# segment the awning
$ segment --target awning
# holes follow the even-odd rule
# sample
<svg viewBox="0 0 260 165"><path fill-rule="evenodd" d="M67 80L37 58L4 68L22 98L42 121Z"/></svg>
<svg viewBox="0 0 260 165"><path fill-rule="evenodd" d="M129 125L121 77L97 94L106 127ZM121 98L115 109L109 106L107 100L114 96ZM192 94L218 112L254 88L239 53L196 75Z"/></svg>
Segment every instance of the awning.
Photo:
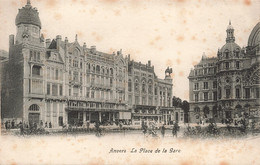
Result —
<svg viewBox="0 0 260 165"><path fill-rule="evenodd" d="M134 113L133 116L138 116L145 117L148 116L146 117L151 116L163 116L160 114L153 114L139 113Z"/></svg>

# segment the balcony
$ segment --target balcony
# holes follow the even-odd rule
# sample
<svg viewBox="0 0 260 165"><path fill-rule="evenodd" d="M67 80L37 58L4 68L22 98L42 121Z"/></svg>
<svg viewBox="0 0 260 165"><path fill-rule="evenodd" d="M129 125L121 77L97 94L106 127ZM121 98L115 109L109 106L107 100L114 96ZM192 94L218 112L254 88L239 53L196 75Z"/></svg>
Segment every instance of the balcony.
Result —
<svg viewBox="0 0 260 165"><path fill-rule="evenodd" d="M30 60L29 58L29 63L32 64L38 64L36 65L44 66L44 61L42 60L31 58Z"/></svg>
<svg viewBox="0 0 260 165"><path fill-rule="evenodd" d="M44 77L41 75L35 74L31 74L32 78L39 78L40 79Z"/></svg>

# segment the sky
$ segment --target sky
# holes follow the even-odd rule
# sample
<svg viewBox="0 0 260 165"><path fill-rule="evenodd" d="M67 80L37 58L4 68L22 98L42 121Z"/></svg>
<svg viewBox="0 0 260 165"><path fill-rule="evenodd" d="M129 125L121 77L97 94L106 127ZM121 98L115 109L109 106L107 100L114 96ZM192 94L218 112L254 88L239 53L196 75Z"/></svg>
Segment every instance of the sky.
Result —
<svg viewBox="0 0 260 165"><path fill-rule="evenodd" d="M260 20L260 0L213 0L209 1L203 0L126 0L122 1L118 0L100 0L96 1L84 0L31 0L32 6L38 9L42 25L41 31L46 39L48 38L53 39L58 35L62 35L62 41L66 36L70 42L74 42L76 33L78 36L78 41L82 46L85 41L88 47L95 45L98 51L109 53L122 49L124 55L131 54L131 59L145 63L150 59L155 68L156 75L160 78L164 78L165 69L169 66L173 69L172 77L173 79L173 95L179 97L184 100L189 100L189 83L188 76L191 68L200 61L203 52L210 57L216 56L217 50L225 44L226 34L226 29L230 20L235 30L236 43L242 47L247 45L249 35L253 28ZM26 4L26 0L0 0L0 49L8 51L8 38L10 34L16 34L15 18L18 12L18 8L22 7Z"/></svg>

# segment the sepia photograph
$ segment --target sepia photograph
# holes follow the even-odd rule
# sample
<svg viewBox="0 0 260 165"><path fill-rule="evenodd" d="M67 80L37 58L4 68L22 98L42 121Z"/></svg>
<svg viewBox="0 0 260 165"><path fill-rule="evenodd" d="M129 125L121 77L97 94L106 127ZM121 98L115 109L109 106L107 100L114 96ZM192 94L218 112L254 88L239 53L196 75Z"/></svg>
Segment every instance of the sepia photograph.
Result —
<svg viewBox="0 0 260 165"><path fill-rule="evenodd" d="M0 150L0 164L15 165L40 164L99 164L125 164L144 165L149 164L204 165L229 165L260 164L260 9L260 0L252 0L123 0L0 0L0 111L1 115Z"/></svg>

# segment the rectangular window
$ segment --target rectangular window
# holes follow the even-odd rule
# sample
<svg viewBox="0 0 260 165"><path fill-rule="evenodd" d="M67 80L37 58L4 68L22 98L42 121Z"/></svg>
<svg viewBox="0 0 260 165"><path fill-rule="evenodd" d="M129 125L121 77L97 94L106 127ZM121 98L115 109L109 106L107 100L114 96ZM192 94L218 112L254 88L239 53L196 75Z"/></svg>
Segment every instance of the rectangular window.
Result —
<svg viewBox="0 0 260 165"><path fill-rule="evenodd" d="M73 79L74 81L78 81L78 72L74 71L73 74Z"/></svg>
<svg viewBox="0 0 260 165"><path fill-rule="evenodd" d="M204 74L207 74L207 68L204 69Z"/></svg>
<svg viewBox="0 0 260 165"><path fill-rule="evenodd" d="M135 96L135 104L138 105L139 103L139 96Z"/></svg>
<svg viewBox="0 0 260 165"><path fill-rule="evenodd" d="M250 88L245 88L245 96L246 98L250 98Z"/></svg>
<svg viewBox="0 0 260 165"><path fill-rule="evenodd" d="M229 67L229 62L225 62L225 67L228 71Z"/></svg>
<svg viewBox="0 0 260 165"><path fill-rule="evenodd" d="M208 92L204 92L204 101L208 101Z"/></svg>
<svg viewBox="0 0 260 165"><path fill-rule="evenodd" d="M55 75L55 79L58 80L58 69L56 69Z"/></svg>
<svg viewBox="0 0 260 165"><path fill-rule="evenodd" d="M61 68L59 74L59 79L62 80L63 80L63 72Z"/></svg>
<svg viewBox="0 0 260 165"><path fill-rule="evenodd" d="M128 99L129 105L132 105L132 96L130 95L128 95Z"/></svg>
<svg viewBox="0 0 260 165"><path fill-rule="evenodd" d="M256 88L256 98L260 98L260 92L259 88Z"/></svg>
<svg viewBox="0 0 260 165"><path fill-rule="evenodd" d="M73 96L78 96L79 94L79 88L75 87L73 89Z"/></svg>
<svg viewBox="0 0 260 165"><path fill-rule="evenodd" d="M59 90L59 95L62 96L63 94L63 89L62 85L60 85Z"/></svg>
<svg viewBox="0 0 260 165"><path fill-rule="evenodd" d="M37 61L40 61L40 52L38 52L37 55Z"/></svg>
<svg viewBox="0 0 260 165"><path fill-rule="evenodd" d="M47 95L50 95L50 83L47 83Z"/></svg>
<svg viewBox="0 0 260 165"><path fill-rule="evenodd" d="M94 98L95 96L95 92L93 91L91 91L91 98Z"/></svg>
<svg viewBox="0 0 260 165"><path fill-rule="evenodd" d="M199 83L195 83L194 86L194 90L199 90Z"/></svg>
<svg viewBox="0 0 260 165"><path fill-rule="evenodd" d="M208 89L208 82L204 82L203 86L204 84L203 88L204 86L204 89Z"/></svg>
<svg viewBox="0 0 260 165"><path fill-rule="evenodd" d="M57 96L58 94L58 88L57 84L52 84L52 94L53 96Z"/></svg>
<svg viewBox="0 0 260 165"><path fill-rule="evenodd" d="M216 101L217 99L217 92L213 92L213 100Z"/></svg>
<svg viewBox="0 0 260 165"><path fill-rule="evenodd" d="M144 97L142 97L142 104L145 105L146 105L146 98Z"/></svg>
<svg viewBox="0 0 260 165"><path fill-rule="evenodd" d="M199 100L199 94L195 94L195 102L198 102Z"/></svg>
<svg viewBox="0 0 260 165"><path fill-rule="evenodd" d="M33 53L34 52L30 51L30 60L33 60Z"/></svg>
<svg viewBox="0 0 260 165"><path fill-rule="evenodd" d="M216 89L217 87L217 81L213 81L213 88Z"/></svg>
<svg viewBox="0 0 260 165"><path fill-rule="evenodd" d="M230 98L230 89L226 89L226 98Z"/></svg>
<svg viewBox="0 0 260 165"><path fill-rule="evenodd" d="M240 62L238 61L236 61L236 68L239 69L240 67Z"/></svg>
<svg viewBox="0 0 260 165"><path fill-rule="evenodd" d="M37 56L36 58L37 55L35 51L34 54L34 61L36 61Z"/></svg>
<svg viewBox="0 0 260 165"><path fill-rule="evenodd" d="M240 98L240 89L238 88L236 88L236 98Z"/></svg>
<svg viewBox="0 0 260 165"><path fill-rule="evenodd" d="M88 87L86 90L86 97L89 98L90 96L90 89Z"/></svg>

